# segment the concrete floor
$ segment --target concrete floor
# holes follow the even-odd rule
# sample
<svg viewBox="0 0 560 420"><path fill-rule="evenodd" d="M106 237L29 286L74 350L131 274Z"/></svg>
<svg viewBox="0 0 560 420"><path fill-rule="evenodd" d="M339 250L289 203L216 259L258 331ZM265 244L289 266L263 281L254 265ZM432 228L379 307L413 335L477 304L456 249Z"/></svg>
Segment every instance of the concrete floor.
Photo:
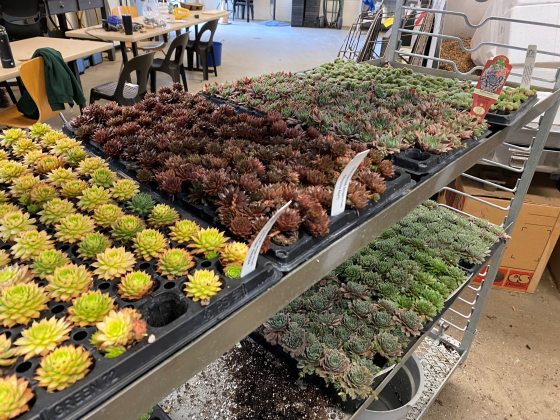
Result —
<svg viewBox="0 0 560 420"><path fill-rule="evenodd" d="M534 295L497 290L492 291L489 302L481 322L475 344L467 361L453 376L426 417L430 420L445 419L552 419L560 417L560 294L547 275ZM209 82L222 82L273 71L297 71L310 68L335 58L347 32L334 30L284 27L267 27L257 22L247 23L236 21L233 25L220 25L215 39L223 43L222 66L218 68L218 77L210 76ZM108 62L86 70L82 80L87 97L91 86L116 79L120 68L120 61ZM204 84L201 72L188 73L190 91L197 92ZM165 75L157 78L159 86L170 82ZM68 111L64 113L69 117L77 111Z"/></svg>

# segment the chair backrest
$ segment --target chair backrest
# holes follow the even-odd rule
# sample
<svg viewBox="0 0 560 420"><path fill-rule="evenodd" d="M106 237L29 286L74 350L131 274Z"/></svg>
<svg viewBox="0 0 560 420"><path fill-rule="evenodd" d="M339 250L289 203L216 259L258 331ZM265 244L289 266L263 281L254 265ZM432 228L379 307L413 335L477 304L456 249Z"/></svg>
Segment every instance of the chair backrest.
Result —
<svg viewBox="0 0 560 420"><path fill-rule="evenodd" d="M45 121L58 115L59 111L53 111L49 103L47 95L44 67L44 61L42 57L37 57L20 65L20 77L24 86L38 108L39 114L38 122Z"/></svg>
<svg viewBox="0 0 560 420"><path fill-rule="evenodd" d="M138 17L138 10L136 7L132 6L119 6L111 9L111 14L116 16L129 15L134 18L134 17Z"/></svg>
<svg viewBox="0 0 560 420"><path fill-rule="evenodd" d="M120 104L125 104L130 101L130 98L125 98L124 93L125 83L130 80L130 75L135 72L136 74L136 82L138 86L138 97L143 97L147 90L148 79L153 61L155 52L145 54L140 55L131 59L125 64L121 73L120 74L119 79L115 93L115 100Z"/></svg>
<svg viewBox="0 0 560 420"><path fill-rule="evenodd" d="M30 37L43 36L46 31L46 24L40 0L0 0L0 25L4 26L11 40L30 38Z"/></svg>
<svg viewBox="0 0 560 420"><path fill-rule="evenodd" d="M187 32L178 36L173 40L168 49L165 58L165 64L172 62L177 65L183 62L185 50L187 45L189 41L189 33Z"/></svg>
<svg viewBox="0 0 560 420"><path fill-rule="evenodd" d="M209 32L209 37L207 41L202 41L212 44L214 35L217 29L218 25L218 19L205 23L199 31L194 42L193 47L196 51L198 49L203 36Z"/></svg>

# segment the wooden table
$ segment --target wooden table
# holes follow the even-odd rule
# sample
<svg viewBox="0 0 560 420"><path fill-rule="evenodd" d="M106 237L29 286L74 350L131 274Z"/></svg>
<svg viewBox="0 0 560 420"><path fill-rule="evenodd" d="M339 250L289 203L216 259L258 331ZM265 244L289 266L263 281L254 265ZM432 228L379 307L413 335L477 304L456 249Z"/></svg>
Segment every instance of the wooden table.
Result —
<svg viewBox="0 0 560 420"><path fill-rule="evenodd" d="M33 54L37 49L48 47L58 50L61 54L64 61L68 63L79 81L79 73L76 62L77 59L87 57L96 53L112 49L112 43L91 41L76 40L60 38L37 37L15 41L11 43L12 52L15 60L16 67L7 69L5 68L0 68L0 82L19 77L19 66L26 61L30 60Z"/></svg>
<svg viewBox="0 0 560 420"><path fill-rule="evenodd" d="M173 32L177 32L183 29L220 18L225 16L230 12L218 10L209 10L205 11L191 11L191 17L180 20L174 20L168 19L166 26L155 28L144 28L140 31L136 31L131 35L127 35L123 32L109 31L105 31L101 25L97 25L85 28L68 31L64 34L69 38L90 39L95 39L104 41L119 42L124 64L128 61L126 50L126 43L132 44L132 51L134 56L138 55L137 43L158 36L167 34ZM144 18L140 16L132 19L136 23L143 24ZM200 16L196 19L194 15Z"/></svg>

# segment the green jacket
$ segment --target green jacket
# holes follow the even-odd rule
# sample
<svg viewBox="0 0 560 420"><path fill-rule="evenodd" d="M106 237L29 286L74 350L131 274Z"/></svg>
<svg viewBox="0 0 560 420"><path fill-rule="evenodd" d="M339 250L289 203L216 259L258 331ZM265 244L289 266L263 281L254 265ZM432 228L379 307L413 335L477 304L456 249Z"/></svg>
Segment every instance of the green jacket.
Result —
<svg viewBox="0 0 560 420"><path fill-rule="evenodd" d="M59 51L51 48L40 48L34 53L32 58L43 57L45 73L47 97L53 111L63 110L67 102L71 107L75 103L81 106L85 106L85 98L81 86L71 70L64 61ZM39 117L37 107L33 100L27 91L23 91L17 106L18 110L27 117L35 119Z"/></svg>

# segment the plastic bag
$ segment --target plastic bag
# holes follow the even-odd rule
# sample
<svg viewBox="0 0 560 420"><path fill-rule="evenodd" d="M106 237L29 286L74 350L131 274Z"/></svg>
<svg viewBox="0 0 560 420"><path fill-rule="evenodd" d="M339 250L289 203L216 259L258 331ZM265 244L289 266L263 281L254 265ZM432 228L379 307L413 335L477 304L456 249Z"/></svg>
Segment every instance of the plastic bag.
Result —
<svg viewBox="0 0 560 420"><path fill-rule="evenodd" d="M160 8L159 4L157 0L145 0L143 6L143 12L144 20L145 24L149 25L158 26L165 26L165 21L164 17L160 14Z"/></svg>

